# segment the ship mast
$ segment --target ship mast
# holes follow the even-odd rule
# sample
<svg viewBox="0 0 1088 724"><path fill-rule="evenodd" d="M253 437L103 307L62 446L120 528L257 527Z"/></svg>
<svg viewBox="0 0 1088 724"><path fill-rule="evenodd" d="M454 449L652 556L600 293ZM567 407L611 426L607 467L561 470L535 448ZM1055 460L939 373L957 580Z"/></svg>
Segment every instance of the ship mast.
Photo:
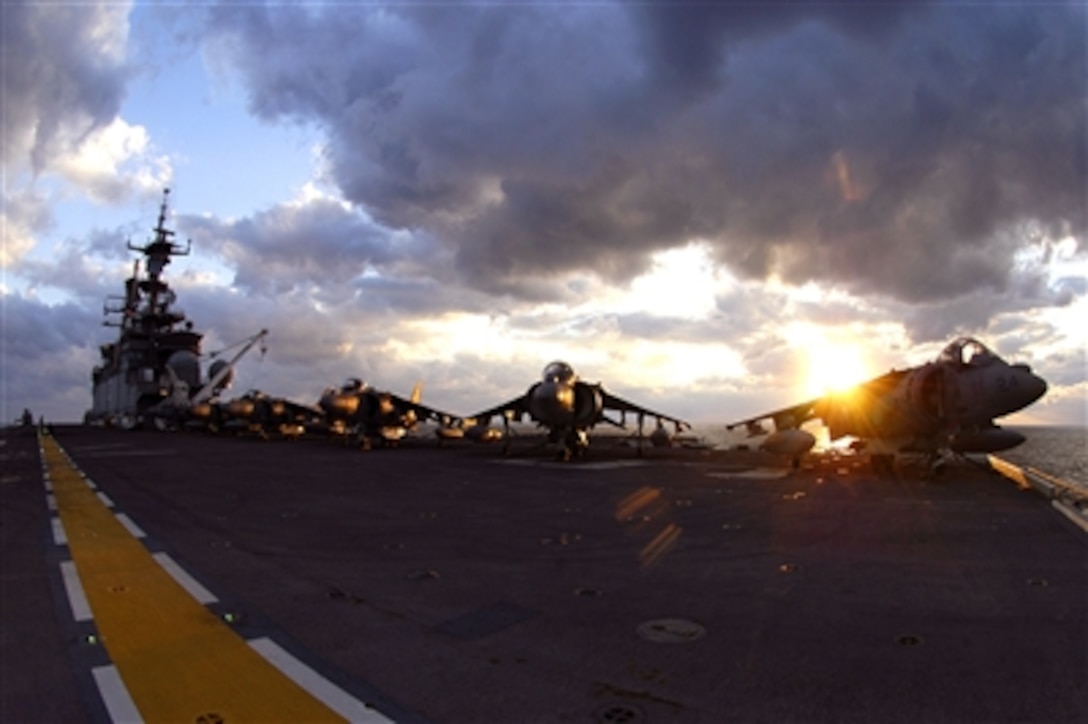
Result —
<svg viewBox="0 0 1088 724"><path fill-rule="evenodd" d="M131 250L141 252L146 258L145 265L148 279L136 281L141 291L146 294L147 306L146 314L142 315L145 326L151 328L172 327L173 323L180 320L182 316L169 313L169 306L174 300L167 284L161 278L165 266L170 263L171 257L188 255L191 250L191 239L184 247L171 241L175 232L165 227L168 210L169 191L167 187L163 192L163 197L156 226L152 229L154 236L150 242L143 246L138 246L128 242L127 246ZM131 306L136 300L131 297L127 306ZM128 309L130 314L135 315L136 309Z"/></svg>
<svg viewBox="0 0 1088 724"><path fill-rule="evenodd" d="M135 246L129 241L128 249L142 252L147 258L147 272L152 282L158 282L164 268L169 262L171 256L181 256L188 255L192 249L190 240L184 249L179 245L174 244L171 240L175 232L165 227L170 189L166 187L164 191L157 224L152 230L155 235L154 240L143 247Z"/></svg>

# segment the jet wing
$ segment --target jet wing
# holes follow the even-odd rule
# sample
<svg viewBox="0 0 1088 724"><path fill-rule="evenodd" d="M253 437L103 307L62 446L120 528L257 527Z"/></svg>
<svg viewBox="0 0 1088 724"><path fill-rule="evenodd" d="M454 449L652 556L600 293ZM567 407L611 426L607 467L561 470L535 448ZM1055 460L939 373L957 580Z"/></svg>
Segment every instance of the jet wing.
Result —
<svg viewBox="0 0 1088 724"><path fill-rule="evenodd" d="M818 398L766 413L750 418L727 424L726 429L731 430L741 426L747 427L751 435L762 435L772 431L764 430L760 424L767 420L773 421L775 427L774 431L797 428L805 422L818 416L815 409L825 398Z"/></svg>
<svg viewBox="0 0 1088 724"><path fill-rule="evenodd" d="M529 414L528 401L528 395L523 395L496 406L469 416L471 420L474 419L481 424L486 424L494 417L501 417L513 421L520 421L525 415Z"/></svg>
<svg viewBox="0 0 1088 724"><path fill-rule="evenodd" d="M399 396L392 393L382 393L381 397L389 401L401 415L413 412L417 420L429 420L447 425L452 420L460 419L457 416Z"/></svg>
<svg viewBox="0 0 1088 724"><path fill-rule="evenodd" d="M753 417L728 424L727 431L745 425L752 435L762 435L772 431L764 430L759 423L768 420L774 421L775 431L797 428L808 420L819 418L827 422L827 416L840 417L845 414L855 417L866 414L875 404L889 393L908 371L898 371L893 371L859 384L849 389L833 393Z"/></svg>
<svg viewBox="0 0 1088 724"><path fill-rule="evenodd" d="M322 419L324 416L324 412L316 406L300 403L280 397L277 402L283 406L284 412L294 420L315 421Z"/></svg>
<svg viewBox="0 0 1088 724"><path fill-rule="evenodd" d="M676 426L678 432L681 430L690 429L691 425L687 422L666 414L645 408L618 397L600 389L601 398L604 409L618 411L625 414L630 413L672 423Z"/></svg>

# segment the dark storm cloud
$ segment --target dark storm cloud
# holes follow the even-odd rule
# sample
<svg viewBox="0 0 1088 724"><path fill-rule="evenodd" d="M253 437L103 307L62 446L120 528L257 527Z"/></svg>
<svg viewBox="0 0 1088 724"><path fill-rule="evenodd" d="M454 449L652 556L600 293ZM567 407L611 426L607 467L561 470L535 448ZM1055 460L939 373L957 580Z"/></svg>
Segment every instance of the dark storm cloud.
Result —
<svg viewBox="0 0 1088 724"><path fill-rule="evenodd" d="M346 346L376 332L363 324L340 322L335 318L314 308L304 294L290 293L271 298L248 298L241 304L238 295L220 287L186 289L178 293L188 317L198 329L206 331L204 350L207 354L230 346L255 334L263 328L271 331L266 341L269 359L277 365L304 370L322 361L343 359ZM255 351L247 357L258 358ZM379 326L371 320L371 327Z"/></svg>
<svg viewBox="0 0 1088 724"><path fill-rule="evenodd" d="M82 306L70 304L50 306L35 299L13 294L2 294L0 298L0 326L3 336L0 355L0 424L8 424L25 408L48 420L73 420L89 406L90 371L98 355L95 334L99 328L94 312Z"/></svg>
<svg viewBox="0 0 1088 724"><path fill-rule="evenodd" d="M5 294L2 298L2 307L5 345L4 352L6 362L18 360L30 363L37 359L68 353L72 348L93 345L100 321L93 310L73 304L51 306L35 300L11 294Z"/></svg>
<svg viewBox="0 0 1088 724"><path fill-rule="evenodd" d="M677 3L650 3L633 5L632 11L637 31L642 39L652 77L661 92L681 101L720 91L726 77L724 72L727 55L737 43L757 41L761 38L774 35L804 21L821 20L870 41L879 41L893 29L902 15L911 7L911 3L873 3L860 0L835 3L796 3L776 4L771 10L756 3L705 3L695 7L677 9Z"/></svg>
<svg viewBox="0 0 1088 724"><path fill-rule="evenodd" d="M394 228L426 229L455 250L458 274L479 289L516 295L533 279L532 298L561 295L560 276L588 268L613 281L626 281L646 269L648 253L701 237L713 244L718 259L751 279L775 274L795 284L814 279L910 302L952 298L977 287L1006 287L1020 241L1007 230L1030 220L1053 234L1082 234L1085 224L1084 9L1075 5L942 6L930 4L725 6L702 4L410 6L321 9L227 7L213 13L216 47L246 76L253 109L265 118L317 121L330 132L330 166L345 195Z"/></svg>
<svg viewBox="0 0 1088 724"><path fill-rule="evenodd" d="M395 234L375 224L364 216L333 201L317 199L304 202L279 205L240 220L233 221L194 216L179 216L179 226L222 257L235 271L234 285L243 289L263 295L278 295L300 288L313 288L319 296L325 291L341 295L350 282L368 272L394 270L400 261L407 263L428 251L414 236Z"/></svg>
<svg viewBox="0 0 1088 724"><path fill-rule="evenodd" d="M125 7L120 5L15 3L5 3L3 12L1 73L3 93L0 151L5 166L27 166L36 173L47 167L64 148L64 141L108 124L115 118L120 107L129 73L122 54ZM117 48L108 47L114 40L120 42Z"/></svg>
<svg viewBox="0 0 1088 724"><path fill-rule="evenodd" d="M1021 310L1068 306L1075 298L1074 289L1063 283L1052 285L1040 274L1031 271L1013 270L1005 284L994 288L968 288L963 294L943 300L907 305L892 303L887 305L886 314L891 318L901 320L911 339L919 343L937 341L983 329L1004 314L1011 314Z"/></svg>

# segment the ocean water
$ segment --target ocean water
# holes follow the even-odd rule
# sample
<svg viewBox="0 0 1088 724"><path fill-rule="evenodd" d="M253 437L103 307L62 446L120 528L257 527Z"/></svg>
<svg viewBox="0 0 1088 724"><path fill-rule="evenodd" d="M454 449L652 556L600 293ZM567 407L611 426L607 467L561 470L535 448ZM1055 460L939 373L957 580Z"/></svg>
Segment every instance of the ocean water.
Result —
<svg viewBox="0 0 1088 724"><path fill-rule="evenodd" d="M1028 441L1017 447L998 453L997 456L1021 467L1032 467L1049 474L1088 489L1088 427L1064 427L1033 426L1013 428L1025 435ZM738 444L754 442L758 445L758 440L748 440L744 430L725 431L725 425L696 425L688 434L713 447L731 447ZM819 431L814 431L818 437L818 445L823 441L819 440Z"/></svg>
<svg viewBox="0 0 1088 724"><path fill-rule="evenodd" d="M1023 467L1030 466L1067 481L1088 489L1088 427L1033 427L1015 427L1020 432L1027 436L1027 441L1020 446L997 454L997 456Z"/></svg>

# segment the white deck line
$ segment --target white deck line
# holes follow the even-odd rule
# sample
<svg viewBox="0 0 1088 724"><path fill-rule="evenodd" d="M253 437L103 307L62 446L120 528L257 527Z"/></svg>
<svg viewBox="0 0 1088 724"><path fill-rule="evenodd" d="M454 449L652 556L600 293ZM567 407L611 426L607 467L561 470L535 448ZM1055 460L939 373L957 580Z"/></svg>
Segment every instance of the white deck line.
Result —
<svg viewBox="0 0 1088 724"><path fill-rule="evenodd" d="M102 503L108 508L113 509L114 505L113 501L103 492L98 492L97 496Z"/></svg>
<svg viewBox="0 0 1088 724"><path fill-rule="evenodd" d="M91 672L99 691L102 700L112 721L125 724L143 722L142 717L123 682L116 668L112 665L93 668Z"/></svg>
<svg viewBox="0 0 1088 724"><path fill-rule="evenodd" d="M138 539L146 538L146 533L124 513L115 513L115 516L125 529L134 537Z"/></svg>
<svg viewBox="0 0 1088 724"><path fill-rule="evenodd" d="M67 540L66 531L60 518L54 517L51 521L52 534L55 545L62 546L67 545Z"/></svg>
<svg viewBox="0 0 1088 724"><path fill-rule="evenodd" d="M152 558L183 588L200 603L204 605L217 602L218 598L199 583L165 553L160 552L152 554Z"/></svg>
<svg viewBox="0 0 1088 724"><path fill-rule="evenodd" d="M65 561L60 563L62 578L72 612L74 620L78 622L89 621L93 619L93 615L80 580L75 564L71 561Z"/></svg>
<svg viewBox="0 0 1088 724"><path fill-rule="evenodd" d="M393 721L376 710L370 708L331 682L297 659L269 638L259 638L248 641L250 646L270 663L309 693L335 712L350 722L390 722Z"/></svg>
<svg viewBox="0 0 1088 724"><path fill-rule="evenodd" d="M1051 500L1052 506L1080 528L1083 532L1088 533L1088 519L1076 509L1058 500Z"/></svg>

